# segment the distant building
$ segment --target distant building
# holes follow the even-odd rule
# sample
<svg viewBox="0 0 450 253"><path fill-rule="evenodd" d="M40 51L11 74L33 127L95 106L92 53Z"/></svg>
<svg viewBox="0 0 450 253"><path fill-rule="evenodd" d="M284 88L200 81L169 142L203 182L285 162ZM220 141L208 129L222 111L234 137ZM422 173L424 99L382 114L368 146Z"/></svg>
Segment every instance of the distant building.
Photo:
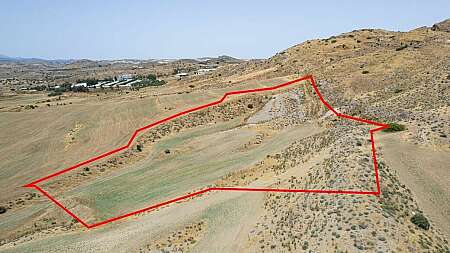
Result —
<svg viewBox="0 0 450 253"><path fill-rule="evenodd" d="M78 87L87 87L87 83L75 83L77 84L73 84L72 83L71 88Z"/></svg>
<svg viewBox="0 0 450 253"><path fill-rule="evenodd" d="M217 69L213 68L204 68L200 69L195 72L197 75L201 75L207 73L211 71L215 71Z"/></svg>
<svg viewBox="0 0 450 253"><path fill-rule="evenodd" d="M185 77L189 75L188 73L183 72L181 73L177 73L175 76L179 78Z"/></svg>
<svg viewBox="0 0 450 253"><path fill-rule="evenodd" d="M124 74L117 76L117 80L120 81L124 81L133 79L133 78L131 74Z"/></svg>

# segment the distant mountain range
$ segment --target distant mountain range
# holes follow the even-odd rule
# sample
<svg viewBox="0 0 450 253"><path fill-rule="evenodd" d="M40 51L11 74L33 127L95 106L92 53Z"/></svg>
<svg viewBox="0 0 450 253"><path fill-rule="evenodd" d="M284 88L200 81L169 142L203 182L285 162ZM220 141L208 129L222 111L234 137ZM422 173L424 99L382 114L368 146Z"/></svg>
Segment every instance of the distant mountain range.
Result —
<svg viewBox="0 0 450 253"><path fill-rule="evenodd" d="M16 57L12 57L4 55L0 55L0 62L7 62L26 63L37 63L56 64L67 64L73 62L77 60L69 59L60 59L50 60L38 58L30 58Z"/></svg>
<svg viewBox="0 0 450 253"><path fill-rule="evenodd" d="M193 59L151 59L145 60L129 59L107 60L98 60L76 59L57 59L51 60L39 58L33 58L13 57L4 55L0 55L0 62L7 63L19 63L32 64L36 63L43 64L69 64L74 63L80 61L101 62L114 64L115 63L125 63L136 64L142 62L170 62L180 60L188 60L204 62L214 61L227 62L231 63L243 61L242 60L229 56L223 55L216 57L204 57Z"/></svg>

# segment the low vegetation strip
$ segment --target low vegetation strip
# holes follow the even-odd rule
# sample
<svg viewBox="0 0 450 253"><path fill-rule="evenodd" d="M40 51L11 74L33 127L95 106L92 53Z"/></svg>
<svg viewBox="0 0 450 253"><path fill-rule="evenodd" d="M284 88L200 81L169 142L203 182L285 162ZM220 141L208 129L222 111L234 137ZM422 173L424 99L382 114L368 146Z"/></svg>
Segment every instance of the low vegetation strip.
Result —
<svg viewBox="0 0 450 253"><path fill-rule="evenodd" d="M322 96L316 85L314 78L309 75L285 83L270 87L236 91L228 92L223 95L222 98L216 101L189 109L152 123L135 130L126 145L112 150L100 155L79 163L72 166L36 180L23 186L36 189L62 209L73 218L88 228L93 228L134 215L151 210L200 195L210 191L241 191L264 192L286 192L309 193L336 194L349 194L372 195L378 195L381 193L378 173L378 163L377 163L375 146L373 134L374 132L389 128L389 125L346 115L338 112L329 105ZM221 103L228 97L234 95L260 92L267 91L271 91L294 84L298 83L303 81L308 81L312 86L320 100L325 106L337 116L342 118L376 126L377 128L369 130L372 147L373 166L375 171L376 191L349 190L299 189L250 188L240 187L210 187L194 192L138 210L107 219L93 224L89 224L76 215L43 189L38 184L67 172L114 154L126 149L130 148L137 135L146 130L163 123L195 111L201 110Z"/></svg>

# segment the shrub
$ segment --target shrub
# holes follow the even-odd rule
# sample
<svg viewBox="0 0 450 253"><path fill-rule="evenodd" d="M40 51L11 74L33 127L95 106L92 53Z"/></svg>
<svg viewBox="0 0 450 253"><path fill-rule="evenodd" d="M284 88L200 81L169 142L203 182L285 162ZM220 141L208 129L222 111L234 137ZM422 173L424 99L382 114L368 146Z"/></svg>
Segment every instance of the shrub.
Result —
<svg viewBox="0 0 450 253"><path fill-rule="evenodd" d="M417 214L416 214L411 218L411 222L420 228L425 229L423 230L428 230L430 226L430 225L427 219L423 214L419 213Z"/></svg>
<svg viewBox="0 0 450 253"><path fill-rule="evenodd" d="M146 79L155 81L156 79L157 81L156 75L152 74L149 74Z"/></svg>
<svg viewBox="0 0 450 253"><path fill-rule="evenodd" d="M304 241L303 246L302 244L302 249L305 250L309 249L308 248L308 244L309 245L308 241Z"/></svg>
<svg viewBox="0 0 450 253"><path fill-rule="evenodd" d="M40 86L36 86L35 89L38 91L43 91L47 89L47 86L45 85L38 85Z"/></svg>
<svg viewBox="0 0 450 253"><path fill-rule="evenodd" d="M390 123L388 128L387 128L382 131L389 132L393 132L402 131L406 129L406 127L404 125L395 123Z"/></svg>
<svg viewBox="0 0 450 253"><path fill-rule="evenodd" d="M141 152L143 149L143 145L139 144L138 143L136 147L139 152Z"/></svg>
<svg viewBox="0 0 450 253"><path fill-rule="evenodd" d="M59 93L61 93L66 92L71 90L71 85L73 84L66 82L62 84L61 83L60 87L53 89L55 90L50 93L54 92Z"/></svg>
<svg viewBox="0 0 450 253"><path fill-rule="evenodd" d="M74 87L70 89L74 92L87 92L90 90L86 87L80 86L76 87Z"/></svg>
<svg viewBox="0 0 450 253"><path fill-rule="evenodd" d="M366 70L365 70L361 72L363 73L361 74L368 74L370 72Z"/></svg>
<svg viewBox="0 0 450 253"><path fill-rule="evenodd" d="M246 106L250 109L253 109L253 104L248 104L248 106Z"/></svg>
<svg viewBox="0 0 450 253"><path fill-rule="evenodd" d="M63 94L62 92L58 91L53 91L49 93L48 96L50 97L55 96L59 96Z"/></svg>
<svg viewBox="0 0 450 253"><path fill-rule="evenodd" d="M407 45L406 44L401 46L397 48L396 47L396 51L400 51L407 48Z"/></svg>
<svg viewBox="0 0 450 253"><path fill-rule="evenodd" d="M7 209L5 207L1 206L0 207L0 214L6 213Z"/></svg>

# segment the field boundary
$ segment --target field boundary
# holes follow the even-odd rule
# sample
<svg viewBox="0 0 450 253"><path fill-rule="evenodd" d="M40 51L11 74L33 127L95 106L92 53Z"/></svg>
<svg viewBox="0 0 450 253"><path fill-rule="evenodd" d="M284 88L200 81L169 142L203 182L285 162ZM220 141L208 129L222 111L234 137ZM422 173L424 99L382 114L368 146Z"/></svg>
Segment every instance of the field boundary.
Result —
<svg viewBox="0 0 450 253"><path fill-rule="evenodd" d="M62 209L73 218L79 222L88 229L101 226L136 214L148 211L199 195L213 191L236 191L259 192L281 192L304 193L337 194L347 194L370 195L379 196L381 192L374 137L374 133L381 130L389 127L389 125L365 119L354 117L337 112L333 107L328 104L321 94L312 75L307 75L275 86L260 88L227 92L219 100L192 108L175 114L142 127L134 131L126 145L120 147L107 152L74 165L36 180L23 186L29 188L34 188ZM262 188L232 187L210 187L163 202L141 209L108 219L95 223L89 224L77 216L57 200L39 186L37 184L45 181L62 174L116 153L129 148L139 133L160 124L189 113L222 103L228 97L234 95L267 91L271 91L297 83L302 81L309 81L318 97L323 104L338 117L372 125L377 126L377 128L369 129L371 144L373 163L375 173L376 191L335 190L301 189Z"/></svg>

